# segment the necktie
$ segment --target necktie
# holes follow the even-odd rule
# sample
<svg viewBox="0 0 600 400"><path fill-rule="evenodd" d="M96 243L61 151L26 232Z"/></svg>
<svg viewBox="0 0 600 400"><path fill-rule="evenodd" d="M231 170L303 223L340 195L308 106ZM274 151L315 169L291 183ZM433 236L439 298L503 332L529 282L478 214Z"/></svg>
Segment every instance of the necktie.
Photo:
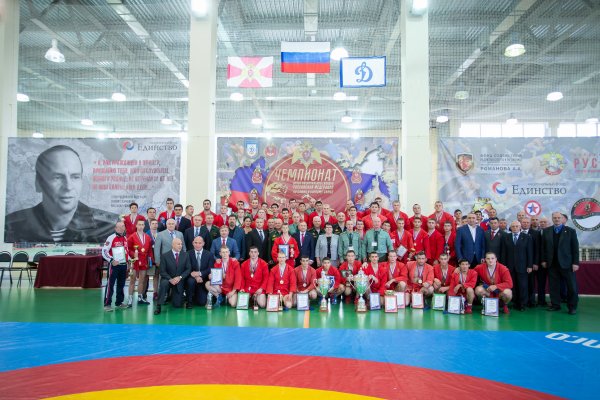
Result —
<svg viewBox="0 0 600 400"><path fill-rule="evenodd" d="M170 232L171 237L174 238L175 238L175 236L174 231L172 232Z"/></svg>
<svg viewBox="0 0 600 400"><path fill-rule="evenodd" d="M264 242L264 235L262 230L259 230L259 235L262 243L263 240Z"/></svg>
<svg viewBox="0 0 600 400"><path fill-rule="evenodd" d="M175 253L175 259L177 265L178 263L179 257L179 253Z"/></svg>
<svg viewBox="0 0 600 400"><path fill-rule="evenodd" d="M222 247L226 247L226 239L223 238L222 241Z"/></svg>
<svg viewBox="0 0 600 400"><path fill-rule="evenodd" d="M515 245L516 245L518 237L517 233L516 235L515 233L513 236L513 241Z"/></svg>
<svg viewBox="0 0 600 400"><path fill-rule="evenodd" d="M374 241L377 242L378 245L378 241L379 231L375 230L374 233Z"/></svg>
<svg viewBox="0 0 600 400"><path fill-rule="evenodd" d="M331 237L328 237L326 238L327 242L327 257L330 258L331 258Z"/></svg>
<svg viewBox="0 0 600 400"><path fill-rule="evenodd" d="M493 230L491 233L491 239L493 240L495 236L495 232Z"/></svg>
<svg viewBox="0 0 600 400"><path fill-rule="evenodd" d="M176 229L178 229L180 222L180 217L177 217L176 224Z"/></svg>
<svg viewBox="0 0 600 400"><path fill-rule="evenodd" d="M301 238L300 242L301 246L303 245L304 237L305 233L303 233L301 234Z"/></svg>
<svg viewBox="0 0 600 400"><path fill-rule="evenodd" d="M201 253L202 252L196 252L197 264L200 265Z"/></svg>
<svg viewBox="0 0 600 400"><path fill-rule="evenodd" d="M556 234L559 234L561 229L561 227L555 227L554 230Z"/></svg>
<svg viewBox="0 0 600 400"><path fill-rule="evenodd" d="M193 236L197 237L199 234L199 228L196 227L195 230L195 235Z"/></svg>
<svg viewBox="0 0 600 400"><path fill-rule="evenodd" d="M349 236L349 242L350 246L353 246L353 234L351 233L347 236Z"/></svg>

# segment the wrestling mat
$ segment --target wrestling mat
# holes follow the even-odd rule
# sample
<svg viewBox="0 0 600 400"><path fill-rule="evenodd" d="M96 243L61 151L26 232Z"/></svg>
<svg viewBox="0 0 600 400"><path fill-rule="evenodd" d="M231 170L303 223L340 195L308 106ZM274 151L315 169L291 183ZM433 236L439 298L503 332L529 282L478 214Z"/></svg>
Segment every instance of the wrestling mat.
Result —
<svg viewBox="0 0 600 400"><path fill-rule="evenodd" d="M600 299L583 299L577 317L536 309L497 318L483 316L476 312L468 316L446 315L439 311L401 310L397 315L376 311L357 315L350 305L335 305L329 313L288 311L275 313L234 310L229 308L183 310L166 307L160 317L151 316L151 308L141 306L103 314L98 291L3 291L0 295L0 362L1 399L256 399L392 399L431 398L540 399L561 398L596 399L600 386L600 319L597 310Z"/></svg>

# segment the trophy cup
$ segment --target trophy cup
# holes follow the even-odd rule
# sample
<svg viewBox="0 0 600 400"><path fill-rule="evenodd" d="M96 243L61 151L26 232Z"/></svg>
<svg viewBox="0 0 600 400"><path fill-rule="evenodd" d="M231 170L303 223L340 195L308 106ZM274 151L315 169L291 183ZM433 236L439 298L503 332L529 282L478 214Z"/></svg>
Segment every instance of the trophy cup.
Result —
<svg viewBox="0 0 600 400"><path fill-rule="evenodd" d="M213 296L211 292L209 291L207 298L206 309L208 310L212 310L212 302Z"/></svg>
<svg viewBox="0 0 600 400"><path fill-rule="evenodd" d="M364 299L363 296L368 289L369 285L369 276L365 275L362 269L357 273L359 274L354 275L353 280L354 281L353 285L359 297L356 308L356 312L367 312L366 303Z"/></svg>
<svg viewBox="0 0 600 400"><path fill-rule="evenodd" d="M255 293L252 298L253 300L253 309L254 311L258 311L259 309L259 307L257 299L257 294Z"/></svg>
<svg viewBox="0 0 600 400"><path fill-rule="evenodd" d="M328 294L330 287L330 282L325 273L326 272L321 272L321 277L315 280L319 291L322 295L322 299L320 303L320 311L328 311L328 304L326 298Z"/></svg>
<svg viewBox="0 0 600 400"><path fill-rule="evenodd" d="M135 273L133 267L135 263L138 259L138 245L134 245L135 252L134 253L134 258L132 258L128 259L129 264L129 268L131 269L130 275L134 275Z"/></svg>
<svg viewBox="0 0 600 400"><path fill-rule="evenodd" d="M278 312L279 311L283 311L283 295L282 295L280 290L278 290L279 300Z"/></svg>

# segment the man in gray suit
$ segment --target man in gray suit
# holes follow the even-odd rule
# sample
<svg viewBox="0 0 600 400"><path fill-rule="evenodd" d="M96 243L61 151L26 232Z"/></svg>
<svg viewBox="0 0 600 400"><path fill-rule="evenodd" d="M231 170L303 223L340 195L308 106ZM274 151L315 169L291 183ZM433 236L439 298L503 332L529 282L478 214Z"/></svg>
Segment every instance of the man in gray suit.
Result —
<svg viewBox="0 0 600 400"><path fill-rule="evenodd" d="M333 225L330 223L325 223L325 235L319 235L317 241L315 249L315 255L317 263L317 267L321 265L321 260L327 256L330 260L332 266L336 267L339 265L338 254L338 244L339 236L334 234L333 233Z"/></svg>
<svg viewBox="0 0 600 400"><path fill-rule="evenodd" d="M183 234L175 229L176 225L175 219L167 219L166 226L167 229L157 234L154 246L154 258L156 266L160 268L162 254L168 252L172 247L172 243L173 239L178 238L183 242L184 240ZM186 249L184 242L182 246L182 251L185 253Z"/></svg>
<svg viewBox="0 0 600 400"><path fill-rule="evenodd" d="M162 254L163 262L160 271L161 280L160 282L158 303L155 308L154 315L160 314L162 305L165 303L168 291L172 289L172 303L174 307L178 308L182 307L183 297L184 285L191 271L191 262L189 257L183 249L183 240L175 237L172 241L172 249ZM175 221L170 219L167 223L167 230L169 221Z"/></svg>

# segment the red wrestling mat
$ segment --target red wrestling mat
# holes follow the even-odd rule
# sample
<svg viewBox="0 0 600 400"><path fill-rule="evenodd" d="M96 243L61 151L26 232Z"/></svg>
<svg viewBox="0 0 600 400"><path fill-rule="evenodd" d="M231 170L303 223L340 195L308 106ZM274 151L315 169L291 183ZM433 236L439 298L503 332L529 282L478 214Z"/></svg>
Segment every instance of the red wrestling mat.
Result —
<svg viewBox="0 0 600 400"><path fill-rule="evenodd" d="M464 375L421 368L378 362L326 357L258 354L186 354L122 357L42 366L0 373L3 388L0 397L14 400L66 395L117 389L172 385L218 384L228 385L277 386L322 390L389 399L408 398L469 398L481 396L487 400L498 399L552 399L556 397L543 393L502 383ZM136 344L123 342L124 347Z"/></svg>

